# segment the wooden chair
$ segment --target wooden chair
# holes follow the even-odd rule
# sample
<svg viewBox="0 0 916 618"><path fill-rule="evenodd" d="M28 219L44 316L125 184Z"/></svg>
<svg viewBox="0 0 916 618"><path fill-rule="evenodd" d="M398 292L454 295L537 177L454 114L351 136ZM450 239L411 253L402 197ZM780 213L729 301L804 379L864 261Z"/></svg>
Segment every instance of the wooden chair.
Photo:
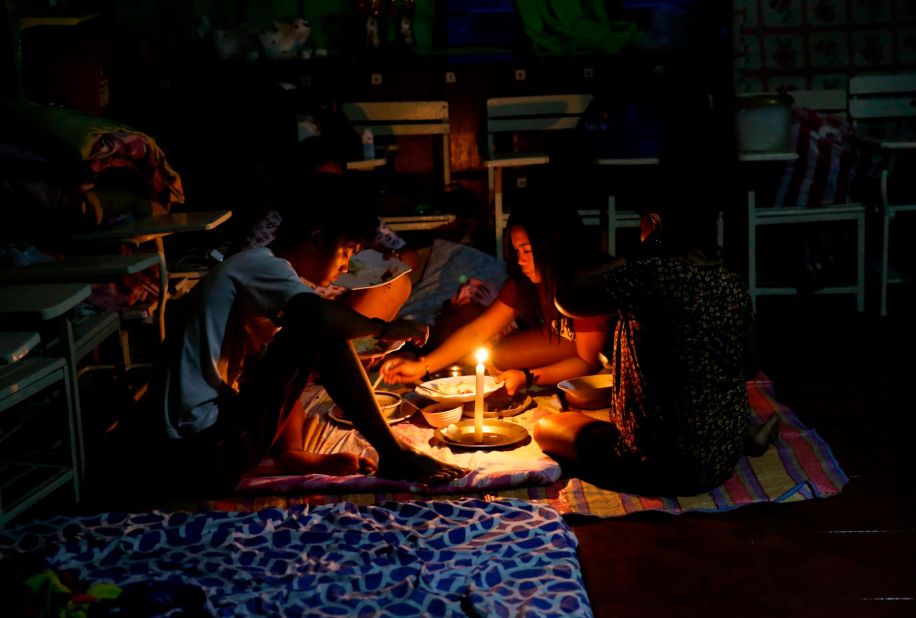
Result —
<svg viewBox="0 0 916 618"><path fill-rule="evenodd" d="M398 101L394 102L347 102L342 104L342 111L358 133L367 128L371 130L374 136L432 136L438 140L438 149L433 153L443 189L451 183L449 110L447 101ZM450 214L430 215L386 216L383 220L395 231L405 231L433 229L453 222L456 217ZM371 159L364 161L349 162L347 168L353 170L370 170L385 164L385 159Z"/></svg>
<svg viewBox="0 0 916 618"><path fill-rule="evenodd" d="M487 138L485 164L488 170L489 201L493 205L497 257L502 257L505 231L508 218L504 201L504 170L549 164L550 156L543 152L508 152L500 148L501 137L510 134L533 134L546 131L568 131L576 129L594 96L590 94L556 94L552 95L492 98L487 100ZM584 224L601 226L603 249L616 254L616 231L623 227L639 227L639 217L635 211L617 211L615 195L609 195L607 209L578 209ZM621 168L627 166L656 165L659 159L639 158L599 158L592 162L600 168Z"/></svg>
<svg viewBox="0 0 916 618"><path fill-rule="evenodd" d="M887 299L888 285L903 282L903 278L895 272L890 264L890 226L899 214L916 212L916 203L904 203L892 202L888 190L888 186L892 173L897 172L894 178L913 174L916 170L912 165L916 151L916 140L883 135L884 123L916 118L916 73L899 75L874 75L853 77L849 83L849 114L857 131L857 137L868 147L876 149L882 157L880 180L881 254L880 273L880 316L887 316Z"/></svg>
<svg viewBox="0 0 916 618"><path fill-rule="evenodd" d="M858 203L848 203L814 207L758 207L755 188L751 182L747 191L748 283L752 301L756 309L757 297L765 295L790 295L799 294L796 287L760 285L758 267L758 229L766 226L789 225L846 221L852 222L856 227L856 281L852 285L831 286L818 289L817 294L855 294L857 311L864 312L865 292L865 210L863 205ZM842 90L809 90L791 92L798 106L825 112L846 113L846 93ZM767 153L739 153L739 160L748 164L765 164L795 160L799 156L794 152Z"/></svg>

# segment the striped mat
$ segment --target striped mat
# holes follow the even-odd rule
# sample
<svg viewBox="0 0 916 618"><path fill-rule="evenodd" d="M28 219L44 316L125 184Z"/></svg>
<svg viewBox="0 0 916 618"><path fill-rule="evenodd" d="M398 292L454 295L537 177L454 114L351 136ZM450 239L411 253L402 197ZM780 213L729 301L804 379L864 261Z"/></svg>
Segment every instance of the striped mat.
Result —
<svg viewBox="0 0 916 618"><path fill-rule="evenodd" d="M645 497L603 489L576 478L562 479L550 486L526 487L466 494L488 500L512 498L548 504L563 514L577 514L606 518L623 516L642 511L659 511L671 513L728 511L748 504L764 502L782 503L829 497L840 492L848 479L826 443L814 430L804 425L792 410L776 401L772 382L764 378L747 382L752 413L759 423L775 413L781 416L780 436L762 457L741 459L732 477L722 485L707 493L689 497ZM409 493L386 493L364 494L343 493L339 494L267 496L235 496L227 500L207 501L196 506L201 509L254 511L271 506L285 508L298 504L322 504L347 501L357 504L377 504L390 500L456 499L456 495L440 496L420 495Z"/></svg>

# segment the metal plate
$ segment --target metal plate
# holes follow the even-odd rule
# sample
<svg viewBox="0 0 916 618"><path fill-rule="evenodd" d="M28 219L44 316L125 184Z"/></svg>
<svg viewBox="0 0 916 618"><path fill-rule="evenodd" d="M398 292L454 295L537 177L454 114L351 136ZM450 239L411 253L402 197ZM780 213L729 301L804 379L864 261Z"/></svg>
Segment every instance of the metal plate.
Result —
<svg viewBox="0 0 916 618"><path fill-rule="evenodd" d="M518 444L530 438L526 428L516 424L500 420L484 419L482 437L482 442L477 442L475 438L474 420L466 420L445 428L436 430L434 436L450 446L475 449L488 448L498 448ZM448 431L452 427L456 428Z"/></svg>
<svg viewBox="0 0 916 618"><path fill-rule="evenodd" d="M394 416L386 419L389 425L396 424L412 417L418 409L413 405L405 407L402 401L402 406ZM329 412L329 417L333 420L345 426L353 426L353 422L346 418L342 410L335 404Z"/></svg>
<svg viewBox="0 0 916 618"><path fill-rule="evenodd" d="M500 419L517 415L523 412L529 408L533 402L530 396L525 395L521 398L511 398L507 395L494 394L485 400L488 409L484 412L484 418ZM473 402L468 402L463 405L463 416L469 418L473 418L474 414L474 407ZM488 408L496 408L492 410Z"/></svg>

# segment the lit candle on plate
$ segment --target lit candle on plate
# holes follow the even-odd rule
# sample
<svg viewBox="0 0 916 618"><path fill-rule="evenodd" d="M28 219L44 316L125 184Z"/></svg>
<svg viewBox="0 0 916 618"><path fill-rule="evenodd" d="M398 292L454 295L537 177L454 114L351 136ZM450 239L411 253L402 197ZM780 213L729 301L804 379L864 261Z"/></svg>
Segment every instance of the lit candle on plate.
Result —
<svg viewBox="0 0 916 618"><path fill-rule="evenodd" d="M485 370L484 363L487 358L487 350L484 348L479 348L476 353L477 364L476 371L475 399L474 416L475 443L479 444L483 442L483 426L484 404L485 378Z"/></svg>

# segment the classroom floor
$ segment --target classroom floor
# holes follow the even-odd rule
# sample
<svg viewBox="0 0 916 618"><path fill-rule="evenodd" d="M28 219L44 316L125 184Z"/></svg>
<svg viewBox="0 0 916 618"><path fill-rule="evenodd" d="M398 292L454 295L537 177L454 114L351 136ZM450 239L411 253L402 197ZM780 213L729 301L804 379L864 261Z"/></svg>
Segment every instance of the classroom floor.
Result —
<svg viewBox="0 0 916 618"><path fill-rule="evenodd" d="M916 612L916 496L914 492L914 410L912 385L914 377L914 300L897 293L892 299L890 318L856 315L850 299L822 297L762 299L757 311L763 368L775 383L778 398L827 441L850 480L843 492L833 498L789 504L756 504L727 513L671 515L653 514L594 522L572 521L580 543L580 558L593 609L597 617L856 616L915 616Z"/></svg>
<svg viewBox="0 0 916 618"><path fill-rule="evenodd" d="M569 518L580 541L580 560L595 616L653 617L798 616L916 616L916 509L912 478L914 469L914 407L909 386L916 375L914 358L916 293L892 295L890 318L878 319L873 310L859 316L850 297L762 298L757 312L763 370L774 380L778 398L827 441L851 481L840 495L827 499L780 505L770 504L751 505L728 513L671 515L655 513L598 521ZM81 511L142 508L143 500L102 483L76 509ZM25 517L75 510L64 496L39 506ZM102 398L117 402L102 388Z"/></svg>

